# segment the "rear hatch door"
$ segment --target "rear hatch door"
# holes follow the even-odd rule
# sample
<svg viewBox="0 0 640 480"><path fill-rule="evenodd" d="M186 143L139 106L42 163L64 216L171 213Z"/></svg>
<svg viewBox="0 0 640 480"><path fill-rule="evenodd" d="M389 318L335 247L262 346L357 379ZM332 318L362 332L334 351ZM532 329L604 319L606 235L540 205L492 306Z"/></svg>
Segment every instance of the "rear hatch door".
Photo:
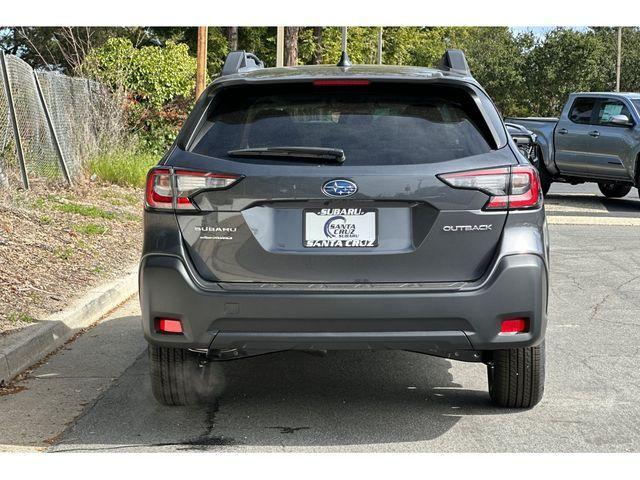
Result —
<svg viewBox="0 0 640 480"><path fill-rule="evenodd" d="M244 178L228 189L199 191L190 198L199 210L177 214L187 253L198 272L205 280L227 282L289 283L419 283L472 281L482 276L494 255L506 218L506 211L483 212L488 196L480 191L454 189L438 179L437 174L514 164L516 158L508 148L497 149L476 102L466 89L441 86L377 85L319 87L308 85L237 88L219 93L189 151L176 150L169 162L175 167L239 175ZM280 147L305 147L343 149L345 162L294 156L233 155L229 151Z"/></svg>

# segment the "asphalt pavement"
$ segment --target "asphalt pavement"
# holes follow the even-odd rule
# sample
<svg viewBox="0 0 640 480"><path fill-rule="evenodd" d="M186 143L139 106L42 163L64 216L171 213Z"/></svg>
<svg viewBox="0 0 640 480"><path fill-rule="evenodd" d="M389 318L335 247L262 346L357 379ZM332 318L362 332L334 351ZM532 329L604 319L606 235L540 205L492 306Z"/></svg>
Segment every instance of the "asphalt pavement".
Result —
<svg viewBox="0 0 640 480"><path fill-rule="evenodd" d="M132 300L13 386L13 393L0 396L0 450L97 451L250 451L503 452L627 452L640 450L640 300L639 226L602 223L604 218L640 219L640 202L635 188L627 198L612 202L597 196L597 187L554 185L547 204L560 206L549 212L551 244L551 285L547 339L548 364L545 397L537 407L526 411L498 409L489 402L484 365L458 362L405 352L331 352L322 357L292 351L215 365L225 388L217 403L201 407L161 407L151 396L145 345L140 331L137 302ZM588 219L582 224L555 224L551 219L574 215Z"/></svg>

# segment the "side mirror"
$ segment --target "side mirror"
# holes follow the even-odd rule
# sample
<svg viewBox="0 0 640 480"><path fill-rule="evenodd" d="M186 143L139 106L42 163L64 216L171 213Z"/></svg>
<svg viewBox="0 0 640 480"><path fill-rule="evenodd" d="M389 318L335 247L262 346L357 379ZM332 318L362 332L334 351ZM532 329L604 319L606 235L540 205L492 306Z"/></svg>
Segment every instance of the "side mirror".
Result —
<svg viewBox="0 0 640 480"><path fill-rule="evenodd" d="M518 147L523 146L528 146L532 143L530 138L525 136L513 135L511 136Z"/></svg>
<svg viewBox="0 0 640 480"><path fill-rule="evenodd" d="M619 114L621 115L616 115L612 116L609 122L610 123L615 125L626 126L633 126L633 124L627 115Z"/></svg>

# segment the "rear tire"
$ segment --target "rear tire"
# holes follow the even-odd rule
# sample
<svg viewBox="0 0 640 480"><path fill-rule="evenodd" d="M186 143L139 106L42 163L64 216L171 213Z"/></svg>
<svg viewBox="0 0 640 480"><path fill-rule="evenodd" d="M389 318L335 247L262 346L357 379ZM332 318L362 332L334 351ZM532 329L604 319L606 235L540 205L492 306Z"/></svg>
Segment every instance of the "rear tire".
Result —
<svg viewBox="0 0 640 480"><path fill-rule="evenodd" d="M533 408L542 398L544 390L545 374L545 347L543 343L538 346L505 350L497 350L492 353L492 361L487 366L489 389L489 394L493 402L501 407L514 408Z"/></svg>
<svg viewBox="0 0 640 480"><path fill-rule="evenodd" d="M194 405L213 402L220 392L224 383L224 378L218 365L204 362L202 356L183 349L172 348L149 345L150 376L153 394L157 401L163 405L174 406Z"/></svg>
<svg viewBox="0 0 640 480"><path fill-rule="evenodd" d="M619 184L613 183L609 183L599 182L598 186L601 192L605 197L610 198L620 198L626 196L630 191L632 187L631 185Z"/></svg>
<svg viewBox="0 0 640 480"><path fill-rule="evenodd" d="M544 196L546 196L553 182L553 178L546 168L542 154L541 150L538 147L536 156L537 158L537 167L539 175L541 187Z"/></svg>

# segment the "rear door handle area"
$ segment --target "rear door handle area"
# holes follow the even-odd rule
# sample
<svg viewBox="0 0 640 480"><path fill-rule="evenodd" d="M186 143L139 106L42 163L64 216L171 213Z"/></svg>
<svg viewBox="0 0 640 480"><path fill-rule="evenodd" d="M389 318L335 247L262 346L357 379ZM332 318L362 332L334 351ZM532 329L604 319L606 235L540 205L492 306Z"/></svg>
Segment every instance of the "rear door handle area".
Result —
<svg viewBox="0 0 640 480"><path fill-rule="evenodd" d="M559 134L564 135L568 133L568 130L565 128L561 128L558 132Z"/></svg>
<svg viewBox="0 0 640 480"><path fill-rule="evenodd" d="M593 131L589 132L589 135L595 138L598 138L600 135L601 134L597 131Z"/></svg>

